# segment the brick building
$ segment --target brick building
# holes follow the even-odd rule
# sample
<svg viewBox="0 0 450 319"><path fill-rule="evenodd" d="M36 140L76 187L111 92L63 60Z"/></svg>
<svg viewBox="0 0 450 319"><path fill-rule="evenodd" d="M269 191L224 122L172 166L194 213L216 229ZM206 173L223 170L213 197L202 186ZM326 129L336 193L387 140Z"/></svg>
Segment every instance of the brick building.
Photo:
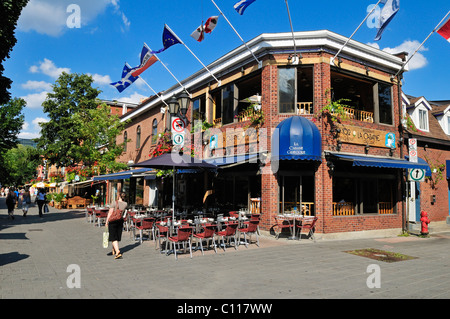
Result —
<svg viewBox="0 0 450 319"><path fill-rule="evenodd" d="M186 144L193 144L197 156L218 166L217 172L183 172L177 176L177 206L181 209L206 209L225 213L243 208L258 208L261 214L261 229L272 230L277 214L294 211L317 216L316 232L326 235L346 232L399 230L406 225L408 208L403 198L406 190L405 173L409 168L430 169L429 165L422 160L416 163L404 159L408 152L405 141L412 133L403 128L406 111L413 102L401 92L401 86L394 76L404 64L404 56L390 54L353 40L349 41L335 61L331 60L348 38L326 30L308 32L262 34L213 62L208 67L218 81L206 70L200 70L181 82L182 86L176 85L164 91L161 97L152 96L121 118L130 122L118 141L128 140L126 148L119 160L123 162L138 163L148 159L161 134L170 129L170 115L161 99L167 100L186 89L191 96L192 102L187 113ZM153 175L130 169L129 180L116 180L113 192L128 188L133 189L134 197L129 201L146 205L167 206L167 192L163 192L171 181L155 179ZM197 121L209 122L211 128L191 134ZM432 219L442 220L443 214L430 211ZM420 201L426 206L427 197ZM435 200L443 201L439 194Z"/></svg>

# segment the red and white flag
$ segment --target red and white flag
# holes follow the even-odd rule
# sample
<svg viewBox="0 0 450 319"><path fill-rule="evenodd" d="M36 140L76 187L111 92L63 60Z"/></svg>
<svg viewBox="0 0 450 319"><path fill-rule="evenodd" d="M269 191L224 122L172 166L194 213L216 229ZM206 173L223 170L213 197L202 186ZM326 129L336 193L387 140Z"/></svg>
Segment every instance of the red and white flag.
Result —
<svg viewBox="0 0 450 319"><path fill-rule="evenodd" d="M217 25L218 20L218 16L212 16L206 21L205 25L200 25L191 35L196 41L200 42L204 40L204 33L211 33Z"/></svg>
<svg viewBox="0 0 450 319"><path fill-rule="evenodd" d="M191 37L193 37L196 41L201 42L204 38L204 30L203 25L200 25L193 33L192 31Z"/></svg>
<svg viewBox="0 0 450 319"><path fill-rule="evenodd" d="M450 17L437 31L437 33L444 37L449 43L450 41Z"/></svg>
<svg viewBox="0 0 450 319"><path fill-rule="evenodd" d="M206 21L204 29L206 33L211 33L213 31L217 24L219 16L212 16Z"/></svg>

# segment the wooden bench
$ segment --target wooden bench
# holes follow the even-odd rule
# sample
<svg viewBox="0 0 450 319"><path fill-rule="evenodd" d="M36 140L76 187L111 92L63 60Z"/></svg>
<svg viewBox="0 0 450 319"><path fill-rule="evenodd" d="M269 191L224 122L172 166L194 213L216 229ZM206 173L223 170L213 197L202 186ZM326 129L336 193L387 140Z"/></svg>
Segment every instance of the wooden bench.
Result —
<svg viewBox="0 0 450 319"><path fill-rule="evenodd" d="M67 207L70 208L84 208L86 207L88 203L87 199L83 198L79 196L74 196L76 197L69 198L67 201Z"/></svg>

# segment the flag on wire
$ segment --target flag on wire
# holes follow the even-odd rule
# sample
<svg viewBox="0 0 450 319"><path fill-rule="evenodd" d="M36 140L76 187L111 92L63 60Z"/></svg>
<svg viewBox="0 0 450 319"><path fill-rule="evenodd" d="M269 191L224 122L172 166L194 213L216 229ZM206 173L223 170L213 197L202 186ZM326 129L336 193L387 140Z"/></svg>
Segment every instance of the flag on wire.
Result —
<svg viewBox="0 0 450 319"><path fill-rule="evenodd" d="M143 49L142 50L140 58L141 62L140 66L136 67L132 73L131 75L134 77L138 77L141 74L157 61L157 57L153 54L150 51L147 46L144 45Z"/></svg>
<svg viewBox="0 0 450 319"><path fill-rule="evenodd" d="M164 51L170 47L176 44L182 43L182 42L170 28L165 24L163 32L162 41L163 39L163 48L157 51L151 51L152 54L155 54L160 53Z"/></svg>
<svg viewBox="0 0 450 319"><path fill-rule="evenodd" d="M399 10L400 6L400 0L384 0L383 3L385 3L383 9L381 10L380 17L380 26L378 30L377 34L374 40L376 40L377 41L381 39L382 34L387 26L394 17Z"/></svg>
<svg viewBox="0 0 450 319"><path fill-rule="evenodd" d="M196 41L200 42L203 41L204 37L204 29L203 25L200 25L195 31L191 33L191 37L193 37Z"/></svg>
<svg viewBox="0 0 450 319"><path fill-rule="evenodd" d="M252 3L257 0L240 0L234 5L234 9L241 15L243 15L245 10L246 10L248 6L252 4Z"/></svg>
<svg viewBox="0 0 450 319"><path fill-rule="evenodd" d="M122 78L120 81L109 84L117 88L120 94L121 93L139 78L137 77L132 76L132 73L138 68L131 68L126 65L123 67Z"/></svg>
<svg viewBox="0 0 450 319"><path fill-rule="evenodd" d="M450 41L450 17L437 31L437 33L444 37L449 43Z"/></svg>
<svg viewBox="0 0 450 319"><path fill-rule="evenodd" d="M191 37L192 37L199 42L203 41L204 39L204 33L210 33L213 31L217 24L218 20L218 16L212 16L206 21L205 25L200 25L193 33L192 31Z"/></svg>

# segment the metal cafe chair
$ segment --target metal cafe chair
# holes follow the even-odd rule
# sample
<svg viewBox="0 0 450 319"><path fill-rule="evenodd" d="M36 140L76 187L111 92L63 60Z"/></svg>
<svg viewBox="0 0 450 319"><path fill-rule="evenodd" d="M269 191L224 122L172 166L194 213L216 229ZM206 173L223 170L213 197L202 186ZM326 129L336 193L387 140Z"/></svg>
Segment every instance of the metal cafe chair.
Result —
<svg viewBox="0 0 450 319"><path fill-rule="evenodd" d="M178 259L176 246L178 243L178 248L181 243L183 243L183 244L187 243L189 244L190 254L191 259L192 257L192 248L191 243L192 227L179 227L178 230L177 236L169 237L168 236L169 241L173 242L174 246L173 248L174 248L175 259Z"/></svg>
<svg viewBox="0 0 450 319"><path fill-rule="evenodd" d="M161 240L163 240L163 242L166 242L166 247L167 245L167 239L169 230L168 227L160 224L162 222L156 222L155 237L155 249L159 249L157 247L157 243L162 254L163 252L161 248Z"/></svg>
<svg viewBox="0 0 450 319"><path fill-rule="evenodd" d="M297 229L300 229L298 235L300 241L303 229L308 231L307 236L308 238L308 236L315 241L314 232L315 223L317 222L318 218L319 217L311 216L307 216L303 217L301 222L300 225L296 225Z"/></svg>
<svg viewBox="0 0 450 319"><path fill-rule="evenodd" d="M258 228L259 222L261 221L257 220L250 220L248 225L244 228L240 228L239 231L239 238L241 234L244 234L244 240L246 248L248 248L248 244L246 238L248 233L249 237L250 235L249 242L251 242L251 235L254 234L256 235L256 244L259 248ZM240 237L238 240L239 243L240 239Z"/></svg>
<svg viewBox="0 0 450 319"><path fill-rule="evenodd" d="M276 235L276 239L278 239L280 235L283 231L285 229L291 229L292 227L292 226L288 220L279 216L275 216L276 225L274 226L278 228L278 232Z"/></svg>
<svg viewBox="0 0 450 319"><path fill-rule="evenodd" d="M202 250L202 255L204 255L203 244L202 245L203 240L207 240L208 244L208 248L209 246L209 241L212 240L212 244L214 248L215 253L217 253L215 241L214 236L216 226L214 225L203 225L204 230L203 232L194 234L193 237L197 238L198 239L197 244L198 246L198 241L200 242L201 252Z"/></svg>
<svg viewBox="0 0 450 319"><path fill-rule="evenodd" d="M154 229L153 225L155 220L156 219L148 217L140 220L136 219L135 220L135 229L139 230L139 240L141 244L143 240L143 232L145 231L149 231L149 238L151 233L151 239L155 240Z"/></svg>
<svg viewBox="0 0 450 319"><path fill-rule="evenodd" d="M236 251L238 245L236 237L236 232L238 225L238 223L233 223L229 222L226 226L225 230L220 231L216 232L217 236L221 237L224 251L226 250L225 237L227 240L227 242L230 242L232 237L234 240L234 244Z"/></svg>

